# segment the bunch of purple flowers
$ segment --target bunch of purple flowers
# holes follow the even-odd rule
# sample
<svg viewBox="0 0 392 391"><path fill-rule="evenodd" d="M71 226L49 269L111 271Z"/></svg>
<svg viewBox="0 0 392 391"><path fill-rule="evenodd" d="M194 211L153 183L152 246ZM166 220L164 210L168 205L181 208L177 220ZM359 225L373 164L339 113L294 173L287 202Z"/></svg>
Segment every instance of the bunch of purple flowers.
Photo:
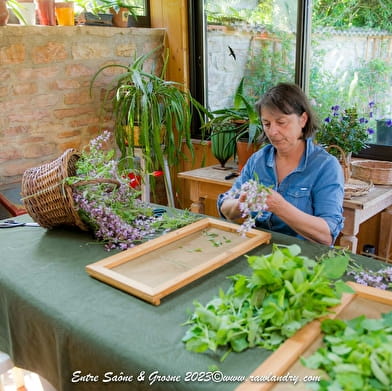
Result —
<svg viewBox="0 0 392 391"><path fill-rule="evenodd" d="M357 283L367 286L378 288L384 290L392 288L392 266L384 267L376 271L370 270L365 270L364 268L352 261L349 265L349 269L347 274L352 276Z"/></svg>
<svg viewBox="0 0 392 391"><path fill-rule="evenodd" d="M239 206L242 213L242 218L245 218L238 231L243 236L251 229L256 226L256 219L261 216L266 209L267 209L266 200L267 195L270 193L270 189L258 181L258 180L252 179L241 185L240 189L231 191L230 193L230 197L235 198L239 197L241 193L246 193L246 199L243 203L242 201Z"/></svg>

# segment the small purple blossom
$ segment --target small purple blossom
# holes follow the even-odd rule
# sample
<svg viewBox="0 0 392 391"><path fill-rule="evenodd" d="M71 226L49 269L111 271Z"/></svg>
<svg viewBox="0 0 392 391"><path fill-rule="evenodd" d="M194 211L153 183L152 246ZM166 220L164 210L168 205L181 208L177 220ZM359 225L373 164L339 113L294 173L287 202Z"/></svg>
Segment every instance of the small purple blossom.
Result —
<svg viewBox="0 0 392 391"><path fill-rule="evenodd" d="M346 273L353 277L354 281L362 285L378 288L384 290L388 289L392 287L392 267L386 267L376 271L370 270L366 270L362 267L356 264L350 266L350 270Z"/></svg>
<svg viewBox="0 0 392 391"><path fill-rule="evenodd" d="M387 127L391 127L392 125L392 119L388 119L388 121L387 119L385 123Z"/></svg>
<svg viewBox="0 0 392 391"><path fill-rule="evenodd" d="M375 132L375 130L371 128L368 128L367 131L369 135L376 133Z"/></svg>

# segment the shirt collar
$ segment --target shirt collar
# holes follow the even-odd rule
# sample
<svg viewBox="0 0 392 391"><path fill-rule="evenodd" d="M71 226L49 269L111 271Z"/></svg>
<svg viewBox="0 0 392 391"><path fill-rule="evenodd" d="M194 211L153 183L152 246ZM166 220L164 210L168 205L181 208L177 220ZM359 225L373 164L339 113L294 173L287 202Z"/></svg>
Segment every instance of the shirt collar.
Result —
<svg viewBox="0 0 392 391"><path fill-rule="evenodd" d="M306 139L305 150L305 152L301 159L301 160L296 170L297 171L304 171L307 166L308 162L308 158L314 150L315 146L314 145L313 140L311 137ZM270 167L273 167L275 163L275 149L270 143L270 150L269 150L266 164Z"/></svg>

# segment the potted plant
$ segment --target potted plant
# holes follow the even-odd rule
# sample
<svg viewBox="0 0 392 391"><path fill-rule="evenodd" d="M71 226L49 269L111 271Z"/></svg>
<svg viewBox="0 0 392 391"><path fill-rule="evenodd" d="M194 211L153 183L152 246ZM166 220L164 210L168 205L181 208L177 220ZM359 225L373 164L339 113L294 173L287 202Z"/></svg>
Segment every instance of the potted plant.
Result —
<svg viewBox="0 0 392 391"><path fill-rule="evenodd" d="M319 130L316 134L315 141L329 149L330 153L339 158L345 169L344 169L346 182L350 177L350 162L352 153L357 153L366 148L369 141L369 135L373 134L375 130L370 127L373 115L374 102L369 102L369 114L359 114L356 107L351 107L343 110L338 104L331 107L331 112L329 116L325 118Z"/></svg>
<svg viewBox="0 0 392 391"><path fill-rule="evenodd" d="M75 0L75 3L84 11L79 14L78 20L78 24L92 25L105 26L113 26L113 16L110 12L107 4L100 0Z"/></svg>
<svg viewBox="0 0 392 391"><path fill-rule="evenodd" d="M132 24L135 25L136 24L137 16L136 9L140 7L133 5L132 0L101 0L106 5L113 16L113 25L117 27L128 27L129 23L130 16L135 22Z"/></svg>
<svg viewBox="0 0 392 391"><path fill-rule="evenodd" d="M99 75L107 68L118 68L125 71L114 78L109 86L103 102L104 108L110 100L113 111L114 127L116 142L121 153L121 163L133 165L130 158L135 156L135 148L141 148L146 171L150 172L167 167L177 167L179 162L186 157L182 151L184 142L193 155L193 146L191 140L191 122L194 109L199 113L201 120L204 109L191 95L189 91L182 84L164 79L168 61L169 51L165 53L162 70L158 76L156 72L156 64L153 64L150 72L146 70L147 62L161 47L161 45L150 52L135 59L131 65L111 64L101 67L92 78L91 89Z"/></svg>
<svg viewBox="0 0 392 391"><path fill-rule="evenodd" d="M27 24L23 10L23 5L19 2L16 0L0 0L0 26L3 26L7 24L9 16L9 11L10 9L22 24Z"/></svg>
<svg viewBox="0 0 392 391"><path fill-rule="evenodd" d="M236 152L238 156L238 168L241 170L249 156L256 151L260 143L260 137L263 133L261 122L258 114L253 103L244 94L244 79L242 78L235 92L233 106L226 108L216 110L209 113L209 121L203 126L204 130L212 135L218 132L227 132L227 129L235 129L235 133L231 141L236 144ZM214 142L213 137L211 137L212 143Z"/></svg>

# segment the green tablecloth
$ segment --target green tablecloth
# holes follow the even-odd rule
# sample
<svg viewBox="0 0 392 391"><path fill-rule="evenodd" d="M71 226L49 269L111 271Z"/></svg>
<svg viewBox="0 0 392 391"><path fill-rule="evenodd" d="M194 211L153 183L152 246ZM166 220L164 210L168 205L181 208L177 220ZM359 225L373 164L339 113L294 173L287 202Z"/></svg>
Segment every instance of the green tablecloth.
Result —
<svg viewBox="0 0 392 391"><path fill-rule="evenodd" d="M225 277L238 273L250 274L245 256L240 258L163 299L161 305L157 307L92 278L85 272L85 266L109 255L100 244L94 243L91 234L75 230L21 227L0 229L0 350L9 353L17 366L39 373L53 384L58 390L233 390L239 383L234 381L210 382L185 382L186 373L209 371L210 365L217 365L224 375L245 376L252 371L272 353L258 347L239 354L231 353L223 363L219 363L220 355L209 354L198 354L186 351L181 340L187 328L181 325L193 310L193 299L206 303L217 294L219 288L226 289L231 282ZM312 257L328 251L326 247L279 234L273 233L272 242L283 244L299 243L305 255ZM151 385L148 379L157 370L161 376L178 377L172 381L160 380ZM272 244L253 249L252 254L270 253ZM123 382L115 381L114 375L134 376L133 381ZM359 262L368 266L376 263L370 259L358 256ZM71 382L75 371L80 371L83 381ZM17 220L30 221L29 216L22 216ZM138 380L138 376L144 373L146 380ZM111 378L111 382L103 382L107 378Z"/></svg>

